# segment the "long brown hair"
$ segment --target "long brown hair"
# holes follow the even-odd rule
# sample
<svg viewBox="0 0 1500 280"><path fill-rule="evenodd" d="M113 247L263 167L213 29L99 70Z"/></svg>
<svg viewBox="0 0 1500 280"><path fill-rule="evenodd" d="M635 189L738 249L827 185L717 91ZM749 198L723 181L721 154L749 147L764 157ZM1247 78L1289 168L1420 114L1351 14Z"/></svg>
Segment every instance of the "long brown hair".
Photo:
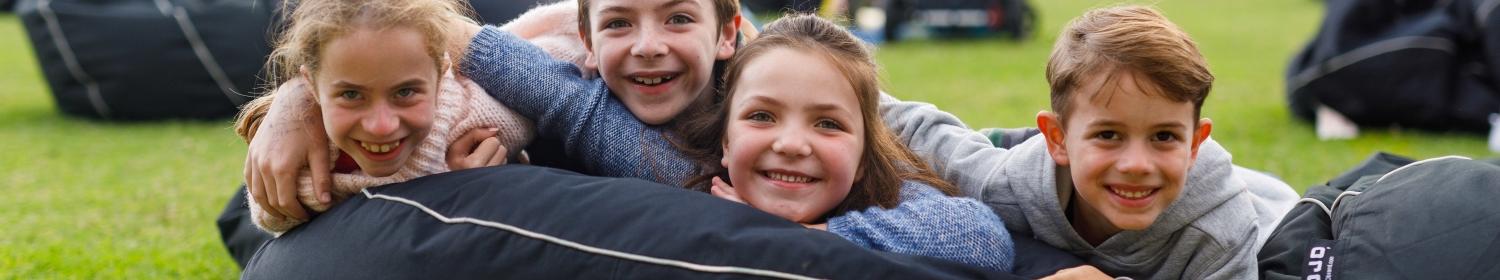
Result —
<svg viewBox="0 0 1500 280"><path fill-rule="evenodd" d="M267 84L262 87L264 95L248 103L242 108L235 125L236 132L248 141L253 135L260 117L264 115L275 97L275 88L299 75L300 67L305 66L310 73L315 75L320 68L322 50L329 42L361 28L387 28L400 26L414 29L425 37L428 55L432 58L438 69L444 69L444 55L448 54L451 61L462 61L463 51L452 49L455 45L448 41L458 38L455 23L476 24L472 17L472 10L465 1L453 0L307 0L301 1L289 0L283 2L281 10L291 13L280 27L280 32L273 44L274 48L265 66Z"/></svg>
<svg viewBox="0 0 1500 280"><path fill-rule="evenodd" d="M848 196L829 215L836 215L873 206L891 208L900 203L900 187L906 179L928 184L951 196L960 194L956 187L942 180L914 153L904 146L884 124L878 113L878 102L880 95L878 72L869 48L846 30L831 21L811 15L789 15L769 24L759 37L751 41L731 58L726 69L723 88L715 99L721 101L703 106L692 106L679 123L681 135L674 144L698 165L699 174L687 182L687 187L701 191L708 191L712 177L729 178L728 170L720 164L723 154L722 146L729 117L730 100L738 87L738 80L744 67L751 61L773 50L785 48L822 54L837 67L854 89L865 128L864 137L866 144L862 153L857 176Z"/></svg>

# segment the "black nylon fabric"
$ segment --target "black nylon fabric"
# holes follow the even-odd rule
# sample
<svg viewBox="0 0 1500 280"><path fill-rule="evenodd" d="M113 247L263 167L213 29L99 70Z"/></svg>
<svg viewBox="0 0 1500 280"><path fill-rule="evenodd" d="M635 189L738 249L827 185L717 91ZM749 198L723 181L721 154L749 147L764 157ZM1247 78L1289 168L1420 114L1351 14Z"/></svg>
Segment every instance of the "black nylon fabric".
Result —
<svg viewBox="0 0 1500 280"><path fill-rule="evenodd" d="M1334 279L1500 279L1500 209L1495 203L1500 197L1500 168L1495 160L1483 161L1448 159L1420 163L1389 173L1414 162L1410 159L1379 152L1357 167L1324 185L1311 188L1304 197L1317 200L1332 208L1331 216L1313 203L1301 202L1286 216L1258 255L1262 279L1302 279L1310 242L1315 239L1336 240Z"/></svg>
<svg viewBox="0 0 1500 280"><path fill-rule="evenodd" d="M1291 62L1286 77L1290 110L1299 118L1312 121L1318 104L1324 104L1362 126L1398 126L1434 130L1457 130L1483 133L1489 129L1488 114L1500 111L1500 92L1496 88L1500 75L1494 69L1500 62L1500 15L1486 16L1497 8L1485 5L1485 0L1421 1L1386 1L1326 0L1325 16L1317 34ZM1375 56L1363 56L1356 50L1374 51ZM1426 47L1409 47L1416 40Z"/></svg>
<svg viewBox="0 0 1500 280"><path fill-rule="evenodd" d="M730 266L772 270L820 278L853 279L889 279L1016 278L937 259L870 251L856 246L830 233L809 229L755 209L700 193L635 179L591 177L560 170L521 165L510 165L433 175L402 183L368 189L372 193L401 197L416 201L447 217L470 217L509 225L595 247L705 265ZM470 279L474 278L577 279L745 278L750 275L708 273L590 253L498 229L467 224L444 224L415 207L381 199L368 199L359 194L308 223L266 243L249 262L241 277L248 279Z"/></svg>
<svg viewBox="0 0 1500 280"><path fill-rule="evenodd" d="M236 113L239 105L255 98L258 81L257 76L270 51L267 28L271 22L276 1L258 0L236 1L167 1L169 10L165 14L156 1L111 1L55 0L45 7L53 11L62 38L51 32L37 0L16 1L15 11L28 34L41 68L61 112L68 115L117 120L185 119L210 119L228 117ZM182 7L210 55L233 87L233 95L225 93L195 52L186 33L173 14L176 7ZM97 83L99 94L108 110L100 112L91 101L86 83L76 77L65 62L63 51L55 40L65 40L83 73Z"/></svg>

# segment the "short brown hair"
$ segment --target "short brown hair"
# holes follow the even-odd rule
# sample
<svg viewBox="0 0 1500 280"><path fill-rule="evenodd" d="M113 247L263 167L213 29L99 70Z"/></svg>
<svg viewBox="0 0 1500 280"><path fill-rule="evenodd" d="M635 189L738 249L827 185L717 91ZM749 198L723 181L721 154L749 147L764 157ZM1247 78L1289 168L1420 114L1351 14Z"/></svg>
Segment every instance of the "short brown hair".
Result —
<svg viewBox="0 0 1500 280"><path fill-rule="evenodd" d="M739 15L739 0L711 0L714 7L716 18L716 29L730 23L734 16ZM577 0L578 6L578 19L580 34L583 36L586 43L591 42L591 21L589 20L590 4L591 0Z"/></svg>
<svg viewBox="0 0 1500 280"><path fill-rule="evenodd" d="M768 24L761 35L749 43L732 57L726 69L723 89L719 93L721 102L689 111L693 114L677 125L699 129L684 130L675 144L686 155L697 162L700 174L685 184L690 188L708 192L710 178L720 177L728 181L728 170L718 163L723 156L722 142L725 136L732 96L738 87L738 78L749 62L773 50L788 49L821 54L840 71L855 92L865 131L863 136L865 143L854 184L846 198L826 215L831 216L875 206L890 208L900 203L900 188L906 179L927 184L950 196L960 195L961 190L939 178L922 159L900 142L899 138L885 126L879 114L878 102L880 95L878 70L868 47L844 28L829 20L812 15L792 14Z"/></svg>
<svg viewBox="0 0 1500 280"><path fill-rule="evenodd" d="M1153 8L1133 5L1091 10L1070 22L1057 39L1047 65L1046 72L1051 91L1052 110L1066 119L1073 95L1089 77L1112 73L1117 70L1129 70L1147 78L1155 85L1154 92L1172 101L1194 103L1194 121L1200 116L1201 107L1210 91L1214 77L1208 70L1206 61L1188 35Z"/></svg>

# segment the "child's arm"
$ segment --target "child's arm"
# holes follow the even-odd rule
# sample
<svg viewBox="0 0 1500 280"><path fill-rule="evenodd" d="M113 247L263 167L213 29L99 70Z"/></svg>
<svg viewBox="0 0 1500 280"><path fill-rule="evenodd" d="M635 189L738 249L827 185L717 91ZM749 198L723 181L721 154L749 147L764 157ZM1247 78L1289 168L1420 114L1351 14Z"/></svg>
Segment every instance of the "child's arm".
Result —
<svg viewBox="0 0 1500 280"><path fill-rule="evenodd" d="M901 194L902 201L897 207L889 209L874 207L860 211L852 211L830 219L827 230L859 245L876 250L940 258L1007 272L1012 271L1015 253L1011 238L1002 221L987 207L972 199L946 196L934 188L923 184L908 182L903 184Z"/></svg>
<svg viewBox="0 0 1500 280"><path fill-rule="evenodd" d="M1003 186L1004 176L999 176L1001 166L1007 162L1010 153L1007 149L996 148L986 136L969 128L955 116L926 103L902 101L883 93L880 102L880 111L886 125L914 152L925 159L942 178L960 187L968 197L982 198L986 188Z"/></svg>
<svg viewBox="0 0 1500 280"><path fill-rule="evenodd" d="M535 129L541 138L562 139L568 156L581 160L591 175L640 178L670 185L681 185L684 178L693 172L694 166L672 147L660 127L649 126L637 119L625 106L612 96L602 80L585 79L580 74L579 69L569 62L555 60L542 50L519 38L494 27L485 27L474 35L460 70L496 99L522 115L535 121Z"/></svg>
<svg viewBox="0 0 1500 280"><path fill-rule="evenodd" d="M609 92L602 81L584 79L576 66L569 62L557 60L542 50L519 37L492 26L487 26L475 34L468 47L459 69L466 76L481 86L489 95L522 115L535 121L538 133L554 139L569 139L570 133L576 133L584 121L595 112Z"/></svg>

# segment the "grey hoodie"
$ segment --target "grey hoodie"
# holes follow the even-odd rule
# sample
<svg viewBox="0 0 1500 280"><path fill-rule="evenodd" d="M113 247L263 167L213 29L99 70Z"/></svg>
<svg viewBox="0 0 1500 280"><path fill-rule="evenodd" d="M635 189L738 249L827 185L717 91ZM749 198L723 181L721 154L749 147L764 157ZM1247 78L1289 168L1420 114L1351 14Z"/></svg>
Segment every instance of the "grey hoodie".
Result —
<svg viewBox="0 0 1500 280"><path fill-rule="evenodd" d="M1144 279L1256 279L1256 254L1281 217L1295 204L1298 194L1283 182L1258 172L1231 165L1231 155L1211 139L1202 144L1182 194L1145 230L1120 232L1097 246L1090 245L1075 231L1067 219L1059 194L1056 165L1048 153L1043 137L1032 137L1009 149L995 147L987 137L967 127L956 117L927 103L903 102L885 95L881 102L881 113L886 123L914 151L930 162L941 176L960 187L967 196L979 199L995 211L1015 234L1031 234L1037 239L1080 256L1110 276Z"/></svg>

